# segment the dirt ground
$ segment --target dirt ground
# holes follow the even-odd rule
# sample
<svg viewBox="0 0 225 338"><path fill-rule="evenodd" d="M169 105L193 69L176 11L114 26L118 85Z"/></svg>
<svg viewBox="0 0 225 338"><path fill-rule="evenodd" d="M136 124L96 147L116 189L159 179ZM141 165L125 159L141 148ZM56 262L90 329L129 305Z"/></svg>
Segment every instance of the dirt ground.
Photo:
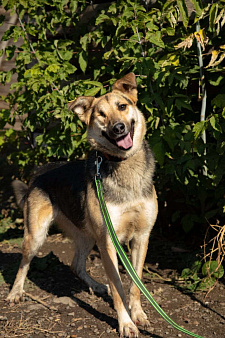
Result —
<svg viewBox="0 0 225 338"><path fill-rule="evenodd" d="M32 263L25 286L26 292L24 302L13 306L8 305L5 300L14 279L20 259L20 246L17 242L3 240L0 245L0 265L1 277L0 282L1 286L0 293L0 337L69 337L73 338L98 337L118 337L118 328L116 316L110 296L100 297L90 294L86 287L74 276L69 267L73 254L72 244L60 234L55 234L50 236ZM224 284L220 281L206 299L204 293L190 295L181 291L173 285L173 278L177 273L177 267L186 261L188 253L174 246L155 231L152 235L143 279L146 286L163 309L175 322L189 330L206 338L216 337L220 338L224 337L225 327L225 299ZM147 331L140 327L140 337L152 337L156 338L167 337L173 338L178 337L185 337L186 335L174 329L163 320L142 296L143 307L150 320L151 326ZM99 253L96 248L91 254L87 263L87 268L90 274L97 280L103 283L108 283L102 266ZM128 292L130 281L124 269L120 266L121 275L125 290Z"/></svg>

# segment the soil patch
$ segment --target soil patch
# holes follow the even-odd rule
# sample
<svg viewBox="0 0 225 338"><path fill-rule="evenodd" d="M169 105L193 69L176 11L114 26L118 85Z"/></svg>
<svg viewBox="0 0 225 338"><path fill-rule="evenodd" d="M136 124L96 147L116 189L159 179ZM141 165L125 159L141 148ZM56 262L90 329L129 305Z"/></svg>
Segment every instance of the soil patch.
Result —
<svg viewBox="0 0 225 338"><path fill-rule="evenodd" d="M0 278L1 289L0 294L0 337L72 337L76 338L95 337L118 337L118 327L116 313L113 308L111 296L101 297L90 294L86 286L74 276L69 267L71 261L73 257L73 245L60 234L52 234L32 262L25 286L26 293L24 302L11 307L4 301L13 282L21 258L19 245L5 240L0 244L0 267L1 271ZM216 337L220 338L224 337L225 321L225 299L224 284L220 281L206 299L204 293L192 295L186 294L175 287L172 282L172 277L176 275L179 264L185 266L188 255L185 250L178 250L171 246L171 243L153 233L150 243L143 280L148 289L165 312L180 325L206 338ZM156 338L167 337L173 338L186 336L172 328L160 317L143 296L142 298L143 307L150 319L151 326L147 331L140 327L140 337L152 337ZM100 282L107 283L106 277L97 248L91 252L87 264L87 268L92 277ZM120 270L125 290L128 294L130 279L120 264Z"/></svg>

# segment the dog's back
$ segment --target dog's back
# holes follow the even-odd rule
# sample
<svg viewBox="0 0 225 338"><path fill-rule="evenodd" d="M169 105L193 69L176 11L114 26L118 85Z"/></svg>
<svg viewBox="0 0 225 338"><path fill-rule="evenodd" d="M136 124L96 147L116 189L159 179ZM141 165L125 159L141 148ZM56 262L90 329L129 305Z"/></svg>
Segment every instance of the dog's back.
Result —
<svg viewBox="0 0 225 338"><path fill-rule="evenodd" d="M30 182L29 186L18 180L13 181L12 185L15 193L17 204L23 209L25 200L32 194L32 199L40 201L40 196L44 196L50 200L54 210L53 222L56 219L59 212L66 216L72 223L78 227L82 227L84 220L84 210L86 177L85 161L81 160L80 161L55 163L50 163L35 170Z"/></svg>

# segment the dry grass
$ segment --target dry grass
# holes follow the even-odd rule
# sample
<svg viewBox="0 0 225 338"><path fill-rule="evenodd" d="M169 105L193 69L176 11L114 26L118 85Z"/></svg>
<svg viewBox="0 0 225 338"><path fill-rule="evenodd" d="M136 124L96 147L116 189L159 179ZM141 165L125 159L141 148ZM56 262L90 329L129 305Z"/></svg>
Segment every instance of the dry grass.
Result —
<svg viewBox="0 0 225 338"><path fill-rule="evenodd" d="M218 270L222 263L224 259L225 253L225 225L220 225L219 222L215 225L211 225L210 223L210 226L206 234L204 244L204 260L210 260L210 262L215 255L216 253L216 258L218 265L217 270ZM217 234L207 243L206 244L206 240L209 229L211 229L215 230ZM207 247L208 247L210 246L209 252L207 254Z"/></svg>
<svg viewBox="0 0 225 338"><path fill-rule="evenodd" d="M213 225L211 223L206 233L203 247L204 249L204 261L209 263L208 274L210 278L212 275L212 271L210 271L210 265L213 260L217 260L217 267L215 271L213 271L213 273L218 272L224 260L225 254L225 225L221 225L218 221L217 224ZM209 242L205 242L208 236L208 232L212 229L216 232L215 236L208 241ZM216 282L210 289L207 293L206 297L212 290L215 286Z"/></svg>

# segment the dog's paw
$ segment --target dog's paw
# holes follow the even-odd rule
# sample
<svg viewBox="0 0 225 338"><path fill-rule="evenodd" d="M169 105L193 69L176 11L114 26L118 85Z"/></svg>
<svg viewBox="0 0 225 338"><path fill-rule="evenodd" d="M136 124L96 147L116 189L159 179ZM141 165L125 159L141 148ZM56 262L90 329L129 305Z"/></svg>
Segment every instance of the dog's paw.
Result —
<svg viewBox="0 0 225 338"><path fill-rule="evenodd" d="M127 323L120 323L119 328L120 337L123 338L121 337L133 338L137 338L139 334L139 331L135 324L131 321Z"/></svg>
<svg viewBox="0 0 225 338"><path fill-rule="evenodd" d="M136 325L141 326L145 328L149 327L150 325L149 321L148 320L147 316L142 309L141 306L133 306L135 307L131 308L131 318Z"/></svg>
<svg viewBox="0 0 225 338"><path fill-rule="evenodd" d="M141 326L145 328L148 328L150 326L150 322L148 321L147 316L143 310L141 309L140 308L138 312L137 310L135 311L131 311L131 317L133 321L136 325Z"/></svg>
<svg viewBox="0 0 225 338"><path fill-rule="evenodd" d="M96 283L95 285L89 286L89 290L90 294L96 294L101 296L108 295L109 295L110 291L109 289L109 285L99 284Z"/></svg>
<svg viewBox="0 0 225 338"><path fill-rule="evenodd" d="M7 297L6 300L9 304L16 304L20 302L21 300L22 302L24 297L24 293L22 290L22 292L17 290L13 290L13 288Z"/></svg>

